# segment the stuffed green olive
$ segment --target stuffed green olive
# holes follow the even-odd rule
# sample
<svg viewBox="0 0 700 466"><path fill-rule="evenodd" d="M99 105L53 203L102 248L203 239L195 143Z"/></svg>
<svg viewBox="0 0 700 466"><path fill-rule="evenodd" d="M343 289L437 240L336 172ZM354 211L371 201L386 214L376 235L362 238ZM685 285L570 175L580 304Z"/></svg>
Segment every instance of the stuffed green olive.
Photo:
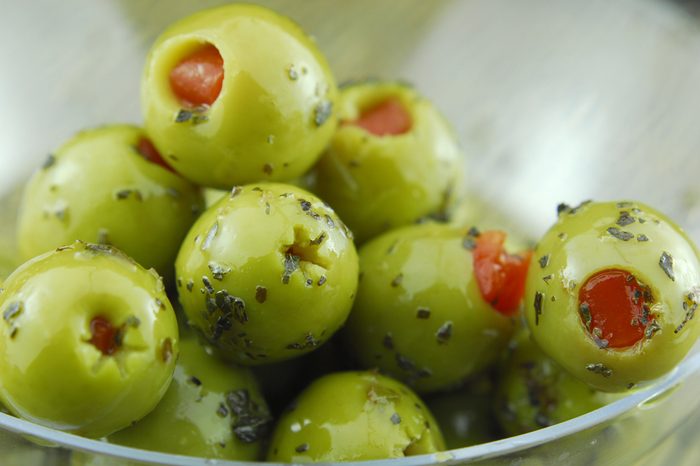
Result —
<svg viewBox="0 0 700 466"><path fill-rule="evenodd" d="M688 353L700 333L700 323L694 316L700 297L700 259L696 248L683 231L664 215L641 203L623 201L619 202L586 202L574 208L560 205L558 222L539 241L528 275L526 289L526 315L534 339L544 352L574 376L600 390L621 391L669 372Z"/></svg>
<svg viewBox="0 0 700 466"><path fill-rule="evenodd" d="M359 244L385 231L412 223L430 215L444 215L463 189L464 161L451 128L432 103L408 86L398 83L369 81L354 84L342 89L338 109L340 125L333 137L327 150L309 176L310 189L332 205L354 233Z"/></svg>
<svg viewBox="0 0 700 466"><path fill-rule="evenodd" d="M527 265L527 257L511 256L502 251L502 236L496 232L485 232L439 224L424 224L402 228L385 234L364 245L360 251L361 277L355 302L345 333L348 346L364 368L376 367L407 383L420 392L426 392L450 388L492 364L507 343L513 329L511 315L519 311Z"/></svg>
<svg viewBox="0 0 700 466"><path fill-rule="evenodd" d="M7 278L0 296L0 391L0 401L15 415L46 426L91 437L102 437L130 425L150 412L160 400L170 384L178 354L178 330L175 315L166 295L161 278L152 271L147 271L119 251L108 246L77 242L28 261Z"/></svg>
<svg viewBox="0 0 700 466"><path fill-rule="evenodd" d="M204 186L229 190L233 185L260 181L284 181L300 176L315 162L332 136L337 123L335 112L337 88L329 66L313 41L292 21L264 7L254 5L232 4L196 13L170 26L155 42L147 58L143 77L141 98L146 128L156 146L170 164L185 177Z"/></svg>

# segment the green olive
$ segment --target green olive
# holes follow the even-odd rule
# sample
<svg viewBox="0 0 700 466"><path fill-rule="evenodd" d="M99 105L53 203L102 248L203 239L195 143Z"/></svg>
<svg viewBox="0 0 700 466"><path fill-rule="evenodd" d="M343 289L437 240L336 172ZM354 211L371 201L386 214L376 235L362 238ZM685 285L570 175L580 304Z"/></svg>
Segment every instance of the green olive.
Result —
<svg viewBox="0 0 700 466"><path fill-rule="evenodd" d="M159 404L152 412L136 424L113 434L106 438L109 442L142 449L209 458L254 461L259 458L262 443L269 429L272 419L250 370L226 364L216 358L191 335L180 340L180 354L175 371L172 384Z"/></svg>
<svg viewBox="0 0 700 466"><path fill-rule="evenodd" d="M420 392L428 392L452 387L495 362L500 351L507 343L513 328L512 320L496 311L482 297L474 275L472 254L468 244L469 233L467 229L438 224L426 224L402 228L385 234L364 245L360 251L361 276L356 300L348 322L346 335L349 346L364 368L376 367L407 383Z"/></svg>
<svg viewBox="0 0 700 466"><path fill-rule="evenodd" d="M658 377L669 371L688 353L700 333L700 322L693 317L700 300L700 259L696 248L682 230L664 215L641 203L624 201L598 203L586 202L575 208L560 205L558 221L543 237L536 249L527 279L525 300L528 323L534 339L546 354L577 378L600 390L619 391Z"/></svg>
<svg viewBox="0 0 700 466"><path fill-rule="evenodd" d="M321 462L354 461L401 457L436 452L444 449L444 442L438 426L425 404L403 384L387 377L371 372L342 372L328 375L316 380L303 392L277 422L266 460L277 462Z"/></svg>
<svg viewBox="0 0 700 466"><path fill-rule="evenodd" d="M141 129L126 125L113 125L81 132L48 158L40 170L36 172L26 187L18 221L18 241L21 254L25 260L78 239L103 244L111 244L121 249L146 268L153 267L166 277L171 275L175 257L183 238L203 207L203 200L199 189L162 166L148 159L154 152L148 150L149 144Z"/></svg>
<svg viewBox="0 0 700 466"><path fill-rule="evenodd" d="M170 384L178 353L178 329L174 312L165 294L161 278L154 271L147 271L118 250L108 246L76 242L29 261L16 270L6 281L0 297L0 310L3 320L0 325L0 399L12 414L50 427L91 437L101 437L123 428L140 419L154 408Z"/></svg>
<svg viewBox="0 0 700 466"><path fill-rule="evenodd" d="M337 88L328 64L313 41L292 21L260 6L235 4L199 12L172 25L157 39L146 60L141 96L146 128L156 146L177 171L198 184L227 190L234 185L262 180L277 181L287 180L300 176L312 166L332 136L337 123L334 110L337 98ZM188 106L179 99L171 86L171 73L178 64L204 46L215 47L223 62L223 80L220 92L211 105Z"/></svg>
<svg viewBox="0 0 700 466"><path fill-rule="evenodd" d="M309 352L330 338L345 322L355 295L358 276L358 259L349 231L329 207L310 193L289 185L261 183L234 188L231 193L207 210L194 225L184 242L176 262L176 271L179 299L190 322L227 358L244 365L257 365L289 359Z"/></svg>
<svg viewBox="0 0 700 466"><path fill-rule="evenodd" d="M361 243L387 230L412 223L426 216L444 214L463 187L464 159L458 148L454 134L446 121L430 102L411 88L403 84L371 81L349 86L341 90L337 116L341 123L330 144L309 178L311 190L330 203L347 224ZM397 100L410 117L411 125L407 132L394 135L376 135L353 123L366 111L388 100Z"/></svg>
<svg viewBox="0 0 700 466"><path fill-rule="evenodd" d="M493 403L492 398L493 383L489 377L480 377L465 387L455 392L438 394L426 400L426 404L435 417L440 427L444 437L447 449L461 448L489 442L499 438L499 429L493 416L492 407Z"/></svg>
<svg viewBox="0 0 700 466"><path fill-rule="evenodd" d="M616 395L597 391L569 374L550 358L543 353L531 340L529 331L519 331L509 348L509 353L505 362L501 367L495 403L497 417L504 431L509 435L519 435L568 420L601 407L615 399Z"/></svg>

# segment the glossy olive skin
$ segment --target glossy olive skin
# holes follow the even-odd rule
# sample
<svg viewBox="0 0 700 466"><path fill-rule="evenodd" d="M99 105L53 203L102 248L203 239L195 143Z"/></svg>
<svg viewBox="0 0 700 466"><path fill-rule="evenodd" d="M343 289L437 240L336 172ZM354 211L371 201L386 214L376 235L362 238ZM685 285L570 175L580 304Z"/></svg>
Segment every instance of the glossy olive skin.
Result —
<svg viewBox="0 0 700 466"><path fill-rule="evenodd" d="M541 351L531 339L529 331L523 330L518 332L511 344L505 361L500 367L496 393L495 409L498 420L505 433L509 435L519 435L571 419L601 407L615 399L618 395L597 391L568 373Z"/></svg>
<svg viewBox="0 0 700 466"><path fill-rule="evenodd" d="M330 338L345 322L355 295L358 277L358 259L349 231L331 209L313 195L290 185L266 183L235 187L231 193L207 210L194 225L184 242L176 262L176 273L179 299L190 322L227 358L245 365L257 365L294 358L312 350Z"/></svg>
<svg viewBox="0 0 700 466"><path fill-rule="evenodd" d="M485 443L496 440L500 437L499 428L494 418L492 409L494 383L487 377L479 377L467 386L455 392L437 394L427 399L426 404L435 417L441 429L447 449L461 448Z"/></svg>
<svg viewBox="0 0 700 466"><path fill-rule="evenodd" d="M444 442L438 426L425 404L409 389L399 382L373 372L341 372L327 375L315 381L303 391L277 423L268 452L267 461L300 463L316 462L357 461L401 457L436 452L444 449Z"/></svg>
<svg viewBox="0 0 700 466"><path fill-rule="evenodd" d="M527 320L535 341L542 350L571 374L595 388L606 391L622 391L639 383L657 378L670 370L687 354L700 333L700 322L692 317L700 297L700 260L696 248L682 230L664 215L641 203L624 201L616 202L585 203L575 208L563 208L555 225L548 230L536 248L527 278L525 299ZM651 311L659 328L632 346L625 348L605 348L595 341L584 324L579 311L579 293L581 285L594 273L612 268L627 271L649 287L654 298ZM661 265L661 257L665 252L672 257L672 279Z"/></svg>
<svg viewBox="0 0 700 466"><path fill-rule="evenodd" d="M334 132L337 122L335 115L337 88L328 64L312 40L292 21L268 9L253 5L233 4L200 12L171 25L155 42L147 58L142 83L141 99L146 128L158 149L175 169L189 179L204 186L227 189L234 185L264 180L283 181L302 175L315 162ZM216 46L223 60L224 78L220 94L212 106L190 112L190 118L183 118L183 107L169 85L169 73L180 61L206 43Z"/></svg>
<svg viewBox="0 0 700 466"><path fill-rule="evenodd" d="M209 458L254 461L259 459L262 443L271 427L272 419L269 414L266 403L260 394L255 380L249 369L233 366L218 359L193 336L186 336L180 340L180 355L170 387L157 407L137 424L110 435L106 440L112 443L156 451Z"/></svg>
<svg viewBox="0 0 700 466"><path fill-rule="evenodd" d="M391 229L410 224L428 215L443 215L463 188L464 160L451 129L446 121L430 102L408 86L397 83L373 81L351 85L341 90L338 113L341 124L333 136L329 147L309 176L310 189L331 204L348 225L360 243ZM355 121L363 110L389 98L397 98L411 115L412 127L407 133L391 136L376 136L355 125L343 123Z"/></svg>
<svg viewBox="0 0 700 466"><path fill-rule="evenodd" d="M165 294L161 278L154 271L147 271L115 248L77 242L36 258L19 267L6 281L0 297L0 312L4 316L0 331L0 399L12 414L46 426L90 437L101 437L123 428L140 419L153 409L170 385L178 353L178 330L174 312ZM120 330L113 340L116 350L107 355L91 342L92 336L91 324L96 317L103 317Z"/></svg>
<svg viewBox="0 0 700 466"><path fill-rule="evenodd" d="M465 245L469 229L439 224L423 224L394 230L370 241L360 249L360 263L361 277L354 306L347 324L345 336L349 347L364 368L376 367L407 383L421 393L453 387L493 363L507 343L513 328L513 320L494 310L481 296L473 271L472 252Z"/></svg>
<svg viewBox="0 0 700 466"><path fill-rule="evenodd" d="M35 173L25 189L18 222L18 241L20 252L25 260L76 240L112 244L125 252L146 268L153 267L166 277L171 277L174 260L182 240L205 204L199 189L171 171L146 159L136 150L139 140L145 136L141 129L128 125L112 125L80 132L65 144Z"/></svg>

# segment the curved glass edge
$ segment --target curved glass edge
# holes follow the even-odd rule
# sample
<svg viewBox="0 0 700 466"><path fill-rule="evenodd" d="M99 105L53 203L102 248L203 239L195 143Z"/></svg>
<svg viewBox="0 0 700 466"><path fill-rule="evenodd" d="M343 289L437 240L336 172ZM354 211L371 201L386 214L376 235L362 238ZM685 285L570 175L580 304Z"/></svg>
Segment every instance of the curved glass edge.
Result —
<svg viewBox="0 0 700 466"><path fill-rule="evenodd" d="M432 454L402 458L344 463L349 465L380 466L396 465L407 466L420 466L432 464L455 464L493 459L522 452L552 442L604 425L669 394L691 375L700 376L700 353L695 352L671 372L651 385L599 409L565 422L533 432L484 444ZM215 460L147 451L107 443L59 431L5 414L0 413L0 427L17 434L28 436L54 446L143 463L179 466L210 466L214 465L229 466L257 465L261 463L237 461Z"/></svg>

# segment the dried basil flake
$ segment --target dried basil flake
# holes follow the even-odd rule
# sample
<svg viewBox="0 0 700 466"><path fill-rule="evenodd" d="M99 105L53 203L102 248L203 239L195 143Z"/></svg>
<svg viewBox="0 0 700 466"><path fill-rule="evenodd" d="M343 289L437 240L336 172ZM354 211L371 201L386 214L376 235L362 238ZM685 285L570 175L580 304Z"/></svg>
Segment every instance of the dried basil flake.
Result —
<svg viewBox="0 0 700 466"><path fill-rule="evenodd" d="M22 312L23 308L23 303L19 301L11 302L3 313L3 318L6 322L10 323Z"/></svg>
<svg viewBox="0 0 700 466"><path fill-rule="evenodd" d="M214 279L221 281L225 276L227 274L231 272L231 267L221 265L217 263L213 262L209 262L208 266L211 272Z"/></svg>
<svg viewBox="0 0 700 466"><path fill-rule="evenodd" d="M621 211L618 219L616 222L617 226L623 227L635 222L635 218L631 216L628 211Z"/></svg>
<svg viewBox="0 0 700 466"><path fill-rule="evenodd" d="M256 301L260 303L264 303L266 301L267 295L267 288L263 286L256 286L256 294L255 292Z"/></svg>
<svg viewBox="0 0 700 466"><path fill-rule="evenodd" d="M309 444L307 443L303 443L295 447L295 451L298 453L303 453L309 450Z"/></svg>
<svg viewBox="0 0 700 466"><path fill-rule="evenodd" d="M252 443L266 437L271 427L272 422L272 418L266 409L251 399L248 390L244 389L238 389L227 393L225 399L228 409L237 416L232 425L232 430L235 436L244 443Z"/></svg>
<svg viewBox="0 0 700 466"><path fill-rule="evenodd" d="M664 251L660 257L659 264L662 269L669 278L673 281L675 281L675 277L673 269L673 258L668 252Z"/></svg>
<svg viewBox="0 0 700 466"><path fill-rule="evenodd" d="M621 230L615 227L611 227L607 229L607 232L614 237L620 240L624 241L628 241L633 238L634 238L634 234L631 233L626 231Z"/></svg>
<svg viewBox="0 0 700 466"><path fill-rule="evenodd" d="M282 278L282 284L288 284L291 276L299 267L300 261L301 260L299 256L290 253L286 253L284 261L284 270Z"/></svg>
<svg viewBox="0 0 700 466"><path fill-rule="evenodd" d="M437 330L436 335L437 342L440 344L445 344L451 338L452 334L452 329L453 325L451 321L446 322Z"/></svg>
<svg viewBox="0 0 700 466"><path fill-rule="evenodd" d="M314 122L318 128L319 127L322 126L330 117L332 113L332 103L327 100L323 100L317 104L314 110Z"/></svg>
<svg viewBox="0 0 700 466"><path fill-rule="evenodd" d="M613 371L602 363L594 363L586 365L586 369L591 372L601 375L606 378L610 377L612 375Z"/></svg>
<svg viewBox="0 0 700 466"><path fill-rule="evenodd" d="M535 294L533 305L535 310L535 325L539 325L539 319L542 313L542 304L544 297L544 293L537 291Z"/></svg>

